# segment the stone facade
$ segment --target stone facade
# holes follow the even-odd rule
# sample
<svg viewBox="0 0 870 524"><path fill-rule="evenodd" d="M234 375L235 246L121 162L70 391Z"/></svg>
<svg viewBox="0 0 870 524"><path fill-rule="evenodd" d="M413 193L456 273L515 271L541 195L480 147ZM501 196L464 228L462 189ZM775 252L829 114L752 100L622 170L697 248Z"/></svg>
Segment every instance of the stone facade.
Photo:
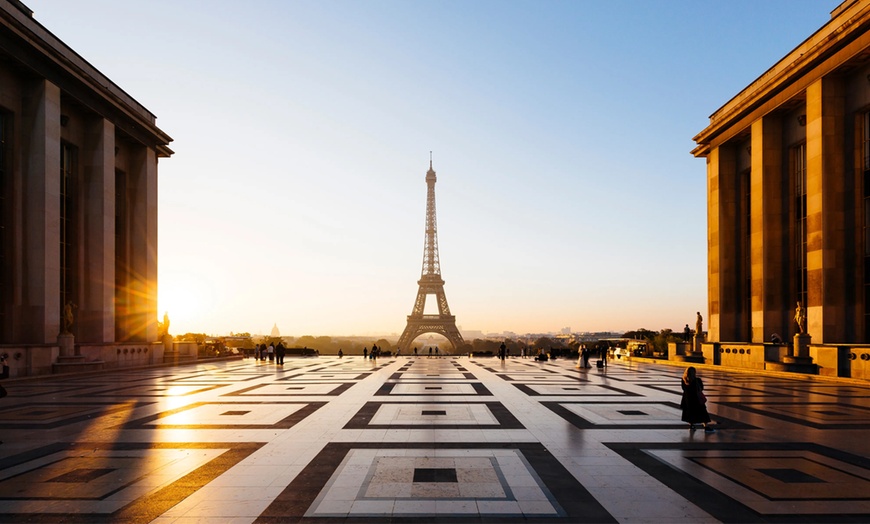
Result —
<svg viewBox="0 0 870 524"><path fill-rule="evenodd" d="M858 353L861 345L870 343L870 30L870 0L846 0L835 9L827 23L712 115L708 126L694 138L697 145L692 153L707 160L709 345L729 360L733 355L723 350L736 344L745 350L754 344L759 350L737 355L761 355L774 334L789 342L796 333L795 310L798 300L806 307L807 334L812 338L808 356L853 346ZM823 374L850 375L848 367L819 369Z"/></svg>
<svg viewBox="0 0 870 524"><path fill-rule="evenodd" d="M50 372L60 353L59 335L66 331L63 317L65 304L72 303L73 322L68 331L75 337L74 355L80 359L119 364L111 355L135 355L152 360L151 343L157 340L157 159L171 156L170 137L156 126L156 117L37 22L28 8L16 0L0 2L0 232L0 352L9 354L13 376Z"/></svg>

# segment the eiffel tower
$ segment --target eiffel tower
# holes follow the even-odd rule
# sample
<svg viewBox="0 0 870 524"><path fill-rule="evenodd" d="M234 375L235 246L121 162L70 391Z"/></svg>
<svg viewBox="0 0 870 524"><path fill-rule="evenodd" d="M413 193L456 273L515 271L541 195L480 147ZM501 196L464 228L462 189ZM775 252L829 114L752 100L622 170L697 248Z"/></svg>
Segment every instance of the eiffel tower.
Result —
<svg viewBox="0 0 870 524"><path fill-rule="evenodd" d="M444 281L441 276L438 248L435 197L436 174L432 167L432 161L430 152L430 166L425 178L428 186L427 197L425 243L421 278L418 282L419 288L412 312L407 318L407 324L396 346L407 354L412 342L421 334L432 333L443 335L452 345L455 352L465 342L455 324L455 316L451 315L444 291ZM427 295L435 295L439 311L438 315L424 315Z"/></svg>

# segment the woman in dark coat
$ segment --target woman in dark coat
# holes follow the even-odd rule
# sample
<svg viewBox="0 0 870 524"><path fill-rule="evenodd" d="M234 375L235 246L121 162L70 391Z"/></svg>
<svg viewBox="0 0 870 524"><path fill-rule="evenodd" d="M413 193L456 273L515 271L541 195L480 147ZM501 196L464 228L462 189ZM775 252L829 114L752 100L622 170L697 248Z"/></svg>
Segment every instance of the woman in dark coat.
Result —
<svg viewBox="0 0 870 524"><path fill-rule="evenodd" d="M696 376L696 369L693 367L688 367L685 372L681 381L682 393L681 407L682 411L682 421L690 423L690 430L694 430L696 424L702 425L707 433L715 431L709 424L711 420L706 408L706 398L703 392L704 387L701 379Z"/></svg>

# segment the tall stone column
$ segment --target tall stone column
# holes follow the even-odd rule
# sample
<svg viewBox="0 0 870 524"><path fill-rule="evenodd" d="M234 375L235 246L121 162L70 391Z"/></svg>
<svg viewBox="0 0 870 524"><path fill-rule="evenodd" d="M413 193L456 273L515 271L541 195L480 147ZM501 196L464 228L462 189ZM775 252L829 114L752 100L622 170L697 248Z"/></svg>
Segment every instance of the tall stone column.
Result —
<svg viewBox="0 0 870 524"><path fill-rule="evenodd" d="M707 159L708 179L707 197L708 203L708 290L709 304L707 341L717 342L732 340L739 328L739 316L737 312L737 300L739 300L739 266L733 255L733 248L737 233L733 226L737 207L736 202L739 197L736 160L736 156L731 146L721 146L712 149Z"/></svg>
<svg viewBox="0 0 870 524"><path fill-rule="evenodd" d="M98 119L91 124L88 130L85 147L81 153L82 184L84 212L84 262L82 270L83 294L80 300L78 322L78 338L85 342L112 342L115 338L114 312L115 264L115 132L114 125L106 119Z"/></svg>
<svg viewBox="0 0 870 524"><path fill-rule="evenodd" d="M21 133L23 202L22 214L24 246L21 259L22 288L21 323L21 336L23 340L55 344L61 329L60 306L60 264L59 231L61 105L59 87L46 80L38 80L28 87L22 99Z"/></svg>
<svg viewBox="0 0 870 524"><path fill-rule="evenodd" d="M130 169L130 268L131 266L129 285L132 291L130 298L131 311L130 316L132 331L129 335L130 340L146 342L157 340L157 243L158 239L157 224L157 156L153 149L141 147L131 156Z"/></svg>
<svg viewBox="0 0 870 524"><path fill-rule="evenodd" d="M808 86L806 93L807 165L807 331L816 343L837 343L845 340L847 315L845 291L847 283L847 269L842 254L846 252L846 229L845 204L847 196L845 184L845 90L841 79L823 78Z"/></svg>
<svg viewBox="0 0 870 524"><path fill-rule="evenodd" d="M770 334L777 333L787 338L790 332L785 315L787 311L789 267L784 258L788 252L788 229L783 187L784 181L782 122L779 116L767 116L752 123L752 151L750 195L751 203L750 219L752 318L752 343L765 343Z"/></svg>

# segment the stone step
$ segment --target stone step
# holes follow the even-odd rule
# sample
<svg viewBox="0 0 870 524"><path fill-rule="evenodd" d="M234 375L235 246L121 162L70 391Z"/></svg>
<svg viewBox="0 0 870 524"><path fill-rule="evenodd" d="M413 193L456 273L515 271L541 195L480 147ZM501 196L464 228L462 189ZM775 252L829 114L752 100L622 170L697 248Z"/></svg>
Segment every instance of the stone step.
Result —
<svg viewBox="0 0 870 524"><path fill-rule="evenodd" d="M73 373L77 373L89 371L98 371L103 369L104 363L103 361L85 361L83 357L59 357L57 362L52 364L52 374Z"/></svg>

